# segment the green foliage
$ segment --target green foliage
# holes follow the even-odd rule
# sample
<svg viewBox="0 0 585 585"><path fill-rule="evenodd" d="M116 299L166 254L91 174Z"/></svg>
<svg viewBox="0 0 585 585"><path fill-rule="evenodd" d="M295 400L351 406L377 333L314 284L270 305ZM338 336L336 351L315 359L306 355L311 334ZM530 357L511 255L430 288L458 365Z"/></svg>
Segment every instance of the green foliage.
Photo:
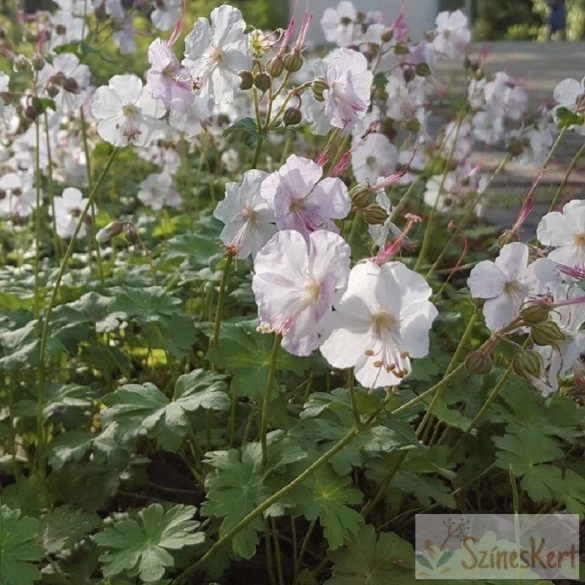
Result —
<svg viewBox="0 0 585 585"><path fill-rule="evenodd" d="M126 573L131 577L138 575L143 582L158 582L164 575L166 570L175 565L175 559L169 551L177 551L190 546L202 544L206 537L199 530L200 523L192 519L196 511L194 507L177 505L166 509L159 504L153 504L137 512L137 519L120 519L93 537L94 541L101 547L108 550L99 557L104 569L104 575L108 577Z"/></svg>

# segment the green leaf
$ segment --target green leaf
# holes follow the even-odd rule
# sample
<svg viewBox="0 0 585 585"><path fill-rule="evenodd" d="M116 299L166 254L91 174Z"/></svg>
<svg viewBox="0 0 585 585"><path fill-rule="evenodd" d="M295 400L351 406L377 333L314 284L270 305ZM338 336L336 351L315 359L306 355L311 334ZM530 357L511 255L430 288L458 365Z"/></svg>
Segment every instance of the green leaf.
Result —
<svg viewBox="0 0 585 585"><path fill-rule="evenodd" d="M226 386L222 376L202 370L197 370L178 378L172 401L150 382L143 385L130 384L105 397L103 402L109 407L101 414L106 426L116 423L117 432L124 441L131 441L141 434L147 434L155 438L163 449L175 452L182 443L190 423L188 413L202 408L213 410L228 410L231 401L226 393Z"/></svg>
<svg viewBox="0 0 585 585"><path fill-rule="evenodd" d="M40 571L31 563L40 561L45 556L45 549L37 543L39 523L36 519L20 515L21 511L12 509L3 504L0 508L0 582L4 585L29 585L41 577Z"/></svg>
<svg viewBox="0 0 585 585"><path fill-rule="evenodd" d="M555 115L559 126L559 128L569 128L572 126L582 126L585 120L582 116L563 106L559 106L555 111Z"/></svg>
<svg viewBox="0 0 585 585"><path fill-rule="evenodd" d="M90 513L71 508L68 506L62 506L53 510L41 518L39 534L41 542L49 554L54 554L66 549L70 549L73 545L77 544L91 532L101 525L101 519L94 513Z"/></svg>
<svg viewBox="0 0 585 585"><path fill-rule="evenodd" d="M95 434L86 431L78 430L73 430L61 434L51 443L49 459L52 466L55 470L59 470L67 463L71 461L78 462L90 451Z"/></svg>
<svg viewBox="0 0 585 585"><path fill-rule="evenodd" d="M174 557L168 552L203 543L206 535L198 530L201 523L192 519L197 509L191 506L176 505L166 510L159 504L153 504L138 512L138 519L125 519L117 521L92 538L101 547L108 549L99 559L103 565L103 572L106 577L118 575L126 570L131 577L139 576L142 581L149 582L157 581L164 576L166 569L174 566Z"/></svg>
<svg viewBox="0 0 585 585"><path fill-rule="evenodd" d="M227 138L238 139L242 136L247 147L254 147L258 141L260 136L257 128L256 121L252 118L249 117L239 120L224 131L223 135Z"/></svg>

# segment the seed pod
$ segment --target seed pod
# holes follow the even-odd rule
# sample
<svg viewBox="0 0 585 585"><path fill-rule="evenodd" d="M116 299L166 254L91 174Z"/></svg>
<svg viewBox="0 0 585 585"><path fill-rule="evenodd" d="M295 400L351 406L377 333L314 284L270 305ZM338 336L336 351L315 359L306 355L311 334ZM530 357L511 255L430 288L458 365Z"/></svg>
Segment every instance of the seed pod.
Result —
<svg viewBox="0 0 585 585"><path fill-rule="evenodd" d="M559 342L565 340L565 336L560 329L557 324L549 320L534 325L531 330L531 336L535 344L542 346L557 346Z"/></svg>
<svg viewBox="0 0 585 585"><path fill-rule="evenodd" d="M37 71L41 71L44 68L45 62L44 58L40 55L39 56L38 54L33 57L32 61L32 65L33 69Z"/></svg>
<svg viewBox="0 0 585 585"><path fill-rule="evenodd" d="M349 192L349 196L355 208L364 209L373 204L375 198L374 193L369 185L365 184L355 185Z"/></svg>
<svg viewBox="0 0 585 585"><path fill-rule="evenodd" d="M535 350L527 350L515 354L513 361L513 368L516 374L529 380L532 378L538 378L542 371L543 367L540 355Z"/></svg>
<svg viewBox="0 0 585 585"><path fill-rule="evenodd" d="M268 66L268 70L270 74L273 78L277 78L281 76L284 70L284 64L283 59L279 56L275 56L271 61Z"/></svg>
<svg viewBox="0 0 585 585"><path fill-rule="evenodd" d="M297 108L291 107L286 109L283 116L283 120L286 127L287 126L296 125L300 123L302 119L302 112Z"/></svg>
<svg viewBox="0 0 585 585"><path fill-rule="evenodd" d="M291 53L287 54L283 59L284 67L287 71L293 73L298 72L302 68L303 64L303 60L301 56L300 51L296 50Z"/></svg>
<svg viewBox="0 0 585 585"><path fill-rule="evenodd" d="M251 89L252 85L253 87L254 79L253 74L249 71L241 71L239 74L241 78L240 89L245 90Z"/></svg>
<svg viewBox="0 0 585 585"><path fill-rule="evenodd" d="M254 86L264 93L269 90L272 84L272 79L268 74L264 73L259 73L254 76Z"/></svg>
<svg viewBox="0 0 585 585"><path fill-rule="evenodd" d="M490 355L480 350L469 352L465 360L465 367L468 372L473 375L483 375L489 373L492 368L492 360Z"/></svg>
<svg viewBox="0 0 585 585"><path fill-rule="evenodd" d="M520 312L520 316L524 322L530 325L535 325L542 322L547 321L549 316L550 311L550 307L543 303L535 303L526 307Z"/></svg>
<svg viewBox="0 0 585 585"><path fill-rule="evenodd" d="M366 222L370 225L383 225L388 218L388 213L381 206L377 205L371 205L365 209L364 215Z"/></svg>
<svg viewBox="0 0 585 585"><path fill-rule="evenodd" d="M328 89L327 83L322 80L316 80L312 85L312 89L314 97L317 101L324 101L324 97L323 95L324 91Z"/></svg>

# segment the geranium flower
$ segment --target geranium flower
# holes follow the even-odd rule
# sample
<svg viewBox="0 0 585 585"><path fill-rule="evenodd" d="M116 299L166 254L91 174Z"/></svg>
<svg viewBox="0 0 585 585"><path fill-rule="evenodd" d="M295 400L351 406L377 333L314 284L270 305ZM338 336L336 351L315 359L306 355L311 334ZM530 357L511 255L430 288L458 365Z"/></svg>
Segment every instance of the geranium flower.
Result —
<svg viewBox="0 0 585 585"><path fill-rule="evenodd" d="M155 5L157 6L151 15L151 20L156 29L163 31L170 30L180 18L182 13L182 0L156 0Z"/></svg>
<svg viewBox="0 0 585 585"><path fill-rule="evenodd" d="M307 236L313 231L321 229L337 231L333 219L345 219L351 208L351 202L345 184L338 178L329 177L322 179L323 170L321 166L309 159L290 154L285 164L277 171L269 175L261 185L261 195L267 201L274 211L278 229L294 229Z"/></svg>
<svg viewBox="0 0 585 585"><path fill-rule="evenodd" d="M393 173L396 167L398 156L397 149L384 134L376 133L370 133L362 140L358 141L352 151L351 163L355 178L360 183L372 182L383 176L387 176Z"/></svg>
<svg viewBox="0 0 585 585"><path fill-rule="evenodd" d="M554 110L556 118L559 107L563 107L582 117L585 115L585 77L581 81L571 78L566 78L557 84L553 92L554 99L560 105ZM582 121L581 124L570 126L573 130L580 134L585 135L585 125Z"/></svg>
<svg viewBox="0 0 585 585"><path fill-rule="evenodd" d="M516 83L512 77L505 73L500 71L495 74L493 79L484 85L484 92L487 109L493 116L506 117L515 120L519 120L523 115L525 111L528 99L526 92L520 87Z"/></svg>
<svg viewBox="0 0 585 585"><path fill-rule="evenodd" d="M258 306L261 321L272 330L281 334L283 347L295 355L308 355L321 344L325 318L344 292L349 274L350 248L340 235L326 231L313 232L306 240L298 231L286 230L277 233L256 256L252 286Z"/></svg>
<svg viewBox="0 0 585 585"><path fill-rule="evenodd" d="M193 103L194 96L192 90L190 77L186 69L181 66L171 47L164 41L156 38L150 45L148 52L150 67L147 73L147 82L146 87L154 99L161 99L167 107L173 109L184 109Z"/></svg>
<svg viewBox="0 0 585 585"><path fill-rule="evenodd" d="M585 268L585 200L572 200L564 206L562 212L554 211L546 214L541 220L537 228L537 238L544 245L556 248L548 254L548 258L556 262L572 267Z"/></svg>
<svg viewBox="0 0 585 585"><path fill-rule="evenodd" d="M255 170L250 170L245 173L240 183L230 182L226 184L226 192L224 200L219 202L214 212L214 216L225 224L220 236L222 240L239 258L254 257L274 234L276 232L274 212L260 194L261 184L268 175L265 171Z"/></svg>
<svg viewBox="0 0 585 585"><path fill-rule="evenodd" d="M142 82L135 74L115 75L109 81L108 86L102 86L97 89L91 104L91 112L98 121L97 131L101 138L118 147L123 147L132 144L142 147L152 140L164 136L164 125L158 118L162 117L165 112L164 105L159 101L154 99L143 87Z"/></svg>
<svg viewBox="0 0 585 585"><path fill-rule="evenodd" d="M559 275L557 267L551 260L540 258L528 265L529 253L528 246L520 242L513 242L502 247L499 255L494 262L486 260L479 262L472 270L467 282L473 298L487 299L482 310L488 328L492 331L497 331L510 323L518 316L524 302L531 297L535 297L544 293L548 287L559 281Z"/></svg>
<svg viewBox="0 0 585 585"><path fill-rule="evenodd" d="M371 261L366 261L355 266L351 271L347 288L340 300L334 304L335 311L328 316L327 323L330 333L320 348L323 355L332 366L338 368L355 368L356 379L365 387L373 388L399 384L411 371L410 358L418 358L427 355L429 347L429 330L438 312L428 299L433 292L424 278L397 261L379 266Z"/></svg>
<svg viewBox="0 0 585 585"><path fill-rule="evenodd" d="M357 10L351 2L344 0L339 2L336 8L329 7L324 10L320 23L327 41L335 43L341 47L346 47L352 43L355 23L357 19Z"/></svg>
<svg viewBox="0 0 585 585"><path fill-rule="evenodd" d="M233 101L241 83L239 72L250 69L252 65L251 50L248 38L244 31L246 25L239 10L227 5L222 5L211 12L211 25L206 18L198 18L192 30L185 39L185 57L181 63L188 69L203 93L210 96L216 104Z"/></svg>
<svg viewBox="0 0 585 585"><path fill-rule="evenodd" d="M136 50L136 44L135 40L136 32L134 25L134 18L132 14L119 23L113 22L115 29L112 35L112 39L118 47L121 54L126 55L134 53Z"/></svg>
<svg viewBox="0 0 585 585"><path fill-rule="evenodd" d="M63 190L62 195L54 198L55 220L57 235L62 238L70 238L75 231L79 217L87 202L79 189L70 187ZM88 231L85 222L81 227L78 236L83 238ZM88 212L88 218L90 217Z"/></svg>
<svg viewBox="0 0 585 585"><path fill-rule="evenodd" d="M182 202L181 196L173 187L173 178L168 172L150 174L145 180L140 183L139 190L137 196L140 201L155 211L160 211L164 206L175 208L180 206Z"/></svg>
<svg viewBox="0 0 585 585"><path fill-rule="evenodd" d="M0 177L0 217L4 217L10 219L23 219L28 217L36 208L36 190L32 173L22 171L20 172L9 172Z"/></svg>
<svg viewBox="0 0 585 585"><path fill-rule="evenodd" d="M451 59L455 59L461 56L469 44L471 38L471 34L468 25L467 17L460 9L453 12L444 11L438 14L435 21L436 27L436 34L433 42L433 46L436 52Z"/></svg>

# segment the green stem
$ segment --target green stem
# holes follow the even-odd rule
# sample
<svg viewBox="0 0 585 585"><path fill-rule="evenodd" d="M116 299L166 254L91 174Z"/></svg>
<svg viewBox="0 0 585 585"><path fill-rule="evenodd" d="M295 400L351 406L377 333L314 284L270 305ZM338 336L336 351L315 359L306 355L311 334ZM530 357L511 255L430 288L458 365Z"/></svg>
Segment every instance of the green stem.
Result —
<svg viewBox="0 0 585 585"><path fill-rule="evenodd" d="M585 142L579 149L571 161L569 165L561 183L549 207L549 212L554 210L561 200L564 192L568 183L568 181L578 162L585 152Z"/></svg>
<svg viewBox="0 0 585 585"><path fill-rule="evenodd" d="M50 139L48 117L45 112L44 117L45 138L47 151L48 172L47 173L47 191L51 212L51 226L53 245L58 263L61 258L61 243L56 230L56 216L54 200L53 184L53 174L52 170L53 166L51 144Z"/></svg>
<svg viewBox="0 0 585 585"><path fill-rule="evenodd" d="M278 580L279 585L284 585L284 580L282 564L282 557L279 536L275 518L271 516L270 521L272 534L274 543L274 547L276 560L276 564Z"/></svg>
<svg viewBox="0 0 585 585"><path fill-rule="evenodd" d="M313 519L310 523L303 539L299 553L298 557L295 556L294 561L294 566L293 585L297 585L296 584L300 570L302 567L303 561L309 542L316 525L316 519Z"/></svg>
<svg viewBox="0 0 585 585"><path fill-rule="evenodd" d="M47 348L50 319L59 293L61 282L65 272L69 260L73 252L79 233L87 215L94 201L103 180L109 170L114 159L118 151L118 148L114 148L100 176L94 185L87 202L79 217L76 228L70 240L59 269L51 295L44 319L39 352L39 360L41 367L44 362Z"/></svg>
<svg viewBox="0 0 585 585"><path fill-rule="evenodd" d="M355 381L354 376L353 369L348 370L348 386L351 402L354 423L358 429L361 427L361 418L360 416L356 398L355 385Z"/></svg>
<svg viewBox="0 0 585 585"><path fill-rule="evenodd" d="M227 254L220 283L219 295L216 310L214 325L212 344L212 347L218 347L221 323L223 316L224 304L229 273L233 260L233 254Z"/></svg>
<svg viewBox="0 0 585 585"><path fill-rule="evenodd" d="M255 169L257 168L264 139L263 140L263 136L259 136L257 141L253 159L251 167L251 169Z"/></svg>
<svg viewBox="0 0 585 585"><path fill-rule="evenodd" d="M41 184L40 161L40 131L38 121L35 121L36 142L35 145L35 188L36 192L35 211L35 257L34 294L34 314L35 320L39 318L41 308L40 279L40 250L41 228Z"/></svg>
<svg viewBox="0 0 585 585"><path fill-rule="evenodd" d="M274 338L269 370L262 403L260 432L262 453L262 461L264 465L267 461L267 433L269 422L270 406L277 366L277 361L282 339L282 334L276 334Z"/></svg>

